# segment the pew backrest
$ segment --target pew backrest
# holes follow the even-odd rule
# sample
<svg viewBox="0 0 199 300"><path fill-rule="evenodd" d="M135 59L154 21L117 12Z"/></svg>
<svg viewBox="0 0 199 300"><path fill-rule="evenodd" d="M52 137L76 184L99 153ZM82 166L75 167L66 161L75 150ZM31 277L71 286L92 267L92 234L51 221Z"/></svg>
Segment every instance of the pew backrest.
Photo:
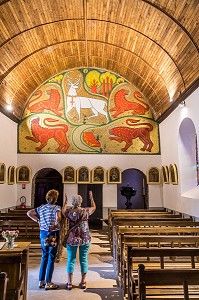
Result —
<svg viewBox="0 0 199 300"><path fill-rule="evenodd" d="M146 288L152 286L169 286L167 285L175 286L180 285L183 287L184 295L184 299L187 300L189 299L189 291L188 286L191 285L199 285L199 271L198 269L188 270L145 270L145 266L142 264L140 264L138 270L138 298L139 300L143 300L147 299L146 296L147 298Z"/></svg>

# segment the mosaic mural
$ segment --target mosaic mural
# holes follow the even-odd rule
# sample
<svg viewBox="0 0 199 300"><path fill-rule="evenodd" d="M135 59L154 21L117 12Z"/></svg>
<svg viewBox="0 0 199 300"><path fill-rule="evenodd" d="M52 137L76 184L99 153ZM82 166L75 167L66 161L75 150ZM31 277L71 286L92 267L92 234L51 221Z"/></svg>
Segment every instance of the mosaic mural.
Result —
<svg viewBox="0 0 199 300"><path fill-rule="evenodd" d="M18 153L61 153L128 154L160 154L158 125L153 119L149 105L144 97L138 89L121 77L115 74L104 70L83 68L68 71L60 74L41 85L31 96L28 100L22 116L22 120L18 128Z"/></svg>

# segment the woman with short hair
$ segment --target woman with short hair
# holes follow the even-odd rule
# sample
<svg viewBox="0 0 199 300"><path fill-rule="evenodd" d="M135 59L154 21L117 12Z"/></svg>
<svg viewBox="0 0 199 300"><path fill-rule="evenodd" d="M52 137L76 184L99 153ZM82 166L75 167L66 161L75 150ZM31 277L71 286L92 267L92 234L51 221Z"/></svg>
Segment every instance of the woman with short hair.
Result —
<svg viewBox="0 0 199 300"><path fill-rule="evenodd" d="M67 254L67 265L68 281L66 285L67 290L72 290L72 283L74 268L76 261L76 255L78 247L79 249L79 257L81 272L81 281L79 285L80 288L85 289L86 287L86 275L88 271L88 252L90 245L91 238L90 233L88 221L89 216L96 210L96 206L93 197L92 191L89 191L89 195L91 202L91 207L87 208L81 208L82 201L82 197L79 195L73 196L71 199L72 208L67 208L67 197L65 194L65 202L63 206L62 211L63 215L68 219L69 225L69 232L68 237L66 242Z"/></svg>
<svg viewBox="0 0 199 300"><path fill-rule="evenodd" d="M39 277L39 288L45 288L46 290L53 289L57 289L58 285L54 284L52 281L52 277L54 269L54 264L57 252L57 248L59 236L60 229L61 213L61 207L56 204L59 194L57 190L52 189L47 192L46 197L47 204L41 206L28 211L27 214L31 219L39 224L40 230L40 239L42 250L42 254L40 266ZM45 240L49 234L53 234L56 238L57 242L53 246L45 245Z"/></svg>

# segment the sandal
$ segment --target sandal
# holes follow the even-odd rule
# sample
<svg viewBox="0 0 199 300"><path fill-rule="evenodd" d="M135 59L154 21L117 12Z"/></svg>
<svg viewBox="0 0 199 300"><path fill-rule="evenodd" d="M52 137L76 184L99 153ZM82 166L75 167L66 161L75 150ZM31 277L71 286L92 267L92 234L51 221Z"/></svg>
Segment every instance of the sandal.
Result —
<svg viewBox="0 0 199 300"><path fill-rule="evenodd" d="M44 280L43 281L39 281L39 288L44 288L46 284Z"/></svg>
<svg viewBox="0 0 199 300"><path fill-rule="evenodd" d="M50 283L46 283L45 288L45 290L54 290L58 288L59 286L51 282Z"/></svg>
<svg viewBox="0 0 199 300"><path fill-rule="evenodd" d="M66 285L66 289L68 290L72 290L72 284L68 283Z"/></svg>
<svg viewBox="0 0 199 300"><path fill-rule="evenodd" d="M82 289L86 289L86 282L81 282L79 285L80 288Z"/></svg>

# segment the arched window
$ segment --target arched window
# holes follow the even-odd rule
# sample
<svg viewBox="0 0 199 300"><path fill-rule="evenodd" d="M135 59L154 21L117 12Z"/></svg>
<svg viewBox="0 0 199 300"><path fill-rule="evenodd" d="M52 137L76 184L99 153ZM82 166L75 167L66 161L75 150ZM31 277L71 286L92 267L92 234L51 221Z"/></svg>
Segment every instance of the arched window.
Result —
<svg viewBox="0 0 199 300"><path fill-rule="evenodd" d="M197 178L197 185L199 185L199 164L198 149L198 143L197 134L195 134L195 142L196 156L196 164Z"/></svg>
<svg viewBox="0 0 199 300"><path fill-rule="evenodd" d="M179 139L178 143L179 149L178 147L179 153L179 171L181 190L182 193L186 192L191 189L197 186L198 185L197 170L198 165L197 160L197 151L196 130L193 121L189 118L185 118L182 122L179 129Z"/></svg>

